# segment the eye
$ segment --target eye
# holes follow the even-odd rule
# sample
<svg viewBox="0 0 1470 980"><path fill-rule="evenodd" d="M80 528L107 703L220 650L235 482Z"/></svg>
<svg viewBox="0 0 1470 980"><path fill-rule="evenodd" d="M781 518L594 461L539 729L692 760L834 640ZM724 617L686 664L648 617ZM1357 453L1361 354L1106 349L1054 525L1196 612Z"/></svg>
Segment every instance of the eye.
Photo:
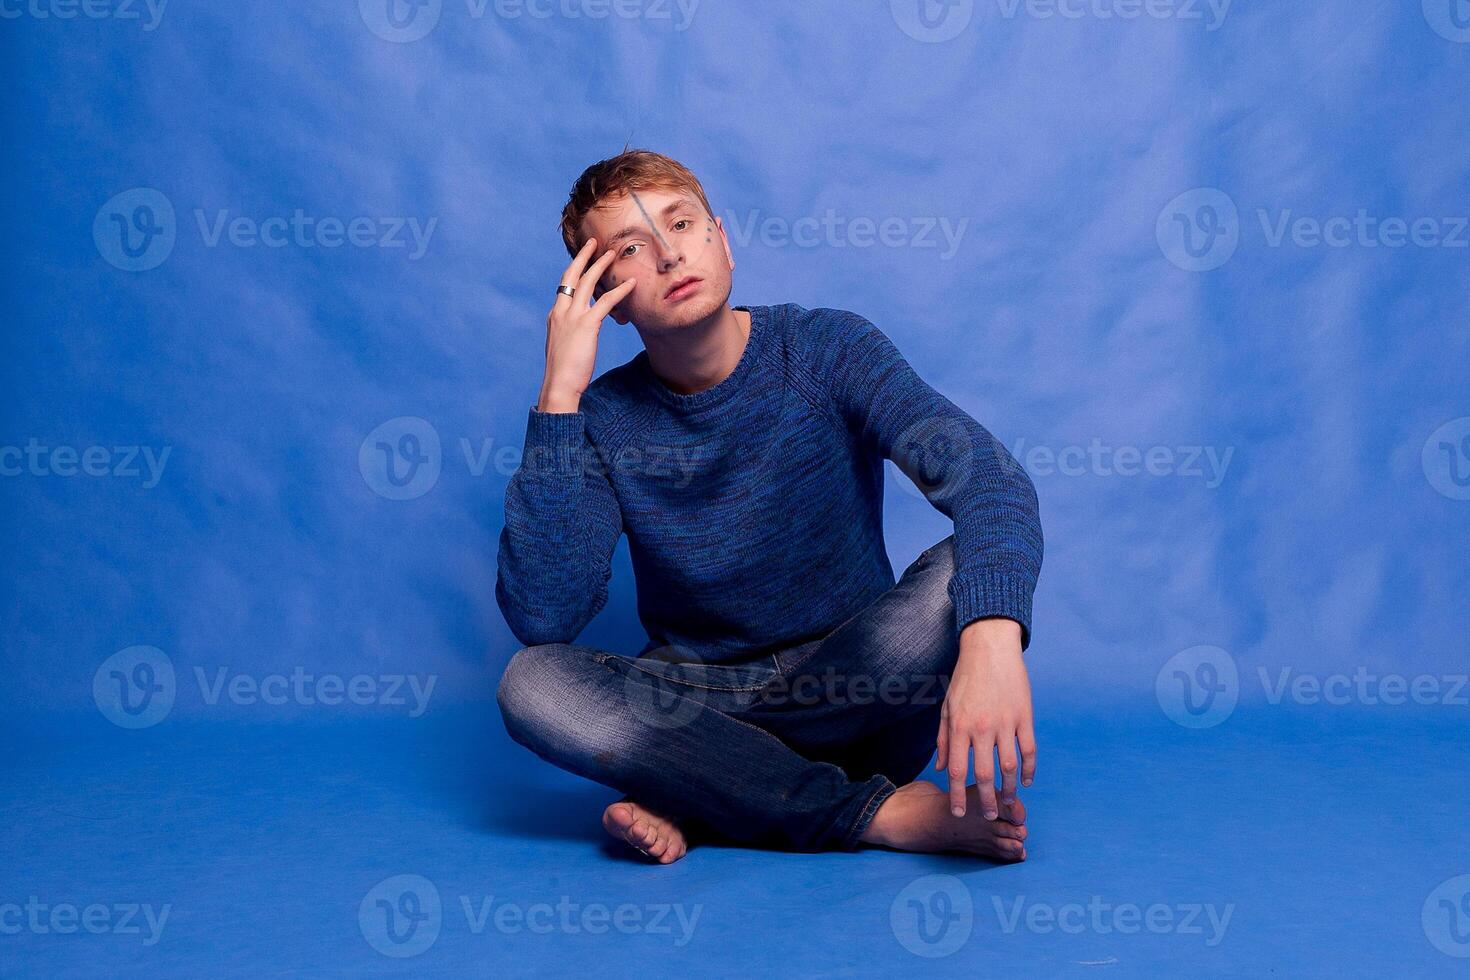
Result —
<svg viewBox="0 0 1470 980"><path fill-rule="evenodd" d="M638 243L631 243L625 247L620 254L619 258L626 258L631 256L638 246Z"/></svg>
<svg viewBox="0 0 1470 980"><path fill-rule="evenodd" d="M692 224L692 219L686 219L681 219L675 223L674 228L676 230L683 230L681 226Z"/></svg>

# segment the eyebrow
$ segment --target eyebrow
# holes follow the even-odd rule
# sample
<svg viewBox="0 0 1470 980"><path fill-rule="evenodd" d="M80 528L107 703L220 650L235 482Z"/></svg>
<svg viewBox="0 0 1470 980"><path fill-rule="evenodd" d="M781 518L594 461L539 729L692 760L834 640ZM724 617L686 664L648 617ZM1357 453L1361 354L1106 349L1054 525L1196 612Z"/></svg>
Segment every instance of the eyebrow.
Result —
<svg viewBox="0 0 1470 980"><path fill-rule="evenodd" d="M606 247L611 248L621 241L643 231L640 226L630 224L607 238L604 243ZM686 208L693 209L693 202L687 198L681 198L663 207L659 217L666 219L678 211ZM647 211L643 209L641 202L634 193L633 198L646 218L649 217ZM653 228L654 235L659 235L657 228ZM652 219L648 218L651 226Z"/></svg>

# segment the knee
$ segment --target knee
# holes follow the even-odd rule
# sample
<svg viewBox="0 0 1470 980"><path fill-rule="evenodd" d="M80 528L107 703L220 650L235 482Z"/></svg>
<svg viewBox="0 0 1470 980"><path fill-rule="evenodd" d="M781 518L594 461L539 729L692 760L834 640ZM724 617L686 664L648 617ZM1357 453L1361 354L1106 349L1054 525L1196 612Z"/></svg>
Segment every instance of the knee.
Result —
<svg viewBox="0 0 1470 980"><path fill-rule="evenodd" d="M951 534L923 551L910 567L916 575L927 600L926 605L941 605L949 601L949 585L956 571L956 560L953 535Z"/></svg>
<svg viewBox="0 0 1470 980"><path fill-rule="evenodd" d="M558 664L568 653L568 645L554 643L528 646L517 652L506 667L497 689L497 702L508 733L520 743L528 743L555 721L559 687Z"/></svg>
<svg viewBox="0 0 1470 980"><path fill-rule="evenodd" d="M950 534L921 553L920 560L948 570L952 574L955 564L954 534Z"/></svg>

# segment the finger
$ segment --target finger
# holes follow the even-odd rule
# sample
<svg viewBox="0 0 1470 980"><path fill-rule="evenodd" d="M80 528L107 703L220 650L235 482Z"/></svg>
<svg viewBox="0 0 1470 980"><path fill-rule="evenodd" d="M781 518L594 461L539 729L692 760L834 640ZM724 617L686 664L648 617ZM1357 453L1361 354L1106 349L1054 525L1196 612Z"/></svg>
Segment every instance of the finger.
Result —
<svg viewBox="0 0 1470 980"><path fill-rule="evenodd" d="M608 315L611 311L623 298L629 294L637 283L637 279L629 279L603 294L591 308L592 312L599 320Z"/></svg>
<svg viewBox="0 0 1470 980"><path fill-rule="evenodd" d="M949 737L949 747L947 768L949 779L949 791L952 815L963 818L966 810L966 788L968 772L968 759L970 747L968 736L961 730L951 730Z"/></svg>
<svg viewBox="0 0 1470 980"><path fill-rule="evenodd" d="M580 295L589 298L601 280L603 275L616 256L612 249L604 251L587 269L578 280L577 288Z"/></svg>
<svg viewBox="0 0 1470 980"><path fill-rule="evenodd" d="M947 718L942 712L937 735L937 751L935 765L935 771L942 771L945 767L947 762L948 736L948 723Z"/></svg>
<svg viewBox="0 0 1470 980"><path fill-rule="evenodd" d="M597 248L597 239L589 238L583 245L576 255L572 257L562 276L561 282L568 285L574 285L580 278L589 260Z"/></svg>
<svg viewBox="0 0 1470 980"><path fill-rule="evenodd" d="M993 737L977 738L974 743L975 775L983 814L987 820L998 819L998 808L995 789L993 756L995 748Z"/></svg>
<svg viewBox="0 0 1470 980"><path fill-rule="evenodd" d="M1016 795L1018 771L1019 766L1015 744L1015 736L1010 734L1001 736L997 744L1002 783L1001 798L1007 803L1013 803Z"/></svg>
<svg viewBox="0 0 1470 980"><path fill-rule="evenodd" d="M1030 722L1025 722L1021 727L1018 733L1018 739L1022 758L1021 779L1021 784L1026 787L1031 786L1035 775L1037 750L1033 727Z"/></svg>
<svg viewBox="0 0 1470 980"><path fill-rule="evenodd" d="M596 238L589 238L567 266L560 279L560 284L575 288L579 282L584 268L596 245ZM557 290L556 303L559 307L569 303L572 298L567 296L564 292Z"/></svg>

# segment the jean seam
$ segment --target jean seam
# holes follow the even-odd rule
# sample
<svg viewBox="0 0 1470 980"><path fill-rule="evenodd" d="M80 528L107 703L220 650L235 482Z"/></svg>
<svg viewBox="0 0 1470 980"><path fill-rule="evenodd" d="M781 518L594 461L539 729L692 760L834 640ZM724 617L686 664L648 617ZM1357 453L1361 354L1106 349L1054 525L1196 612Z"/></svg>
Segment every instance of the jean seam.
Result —
<svg viewBox="0 0 1470 980"><path fill-rule="evenodd" d="M884 776L883 781L870 797L863 809L846 834L843 841L843 848L849 850L855 849L861 835L865 830L881 804L896 791L896 786Z"/></svg>
<svg viewBox="0 0 1470 980"><path fill-rule="evenodd" d="M718 686L698 683L669 676L657 671L649 670L639 665L635 661L627 660L627 666L638 670L646 675L665 681L687 687L713 691L738 692L750 692L762 690L769 685L769 680L750 686ZM717 665L702 665L706 666L719 666Z"/></svg>

